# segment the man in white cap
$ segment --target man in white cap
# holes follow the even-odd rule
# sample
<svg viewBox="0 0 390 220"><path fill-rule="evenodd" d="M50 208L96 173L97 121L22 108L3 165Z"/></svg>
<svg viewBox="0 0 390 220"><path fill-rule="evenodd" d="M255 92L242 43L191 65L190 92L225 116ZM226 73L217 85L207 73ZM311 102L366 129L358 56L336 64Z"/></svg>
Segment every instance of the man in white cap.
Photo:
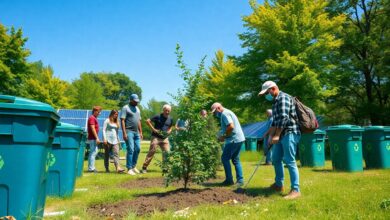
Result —
<svg viewBox="0 0 390 220"><path fill-rule="evenodd" d="M272 115L273 119L270 132L271 139L270 144L273 144L272 161L275 171L275 182L269 187L272 189L279 192L283 192L284 170L282 160L283 160L289 170L291 185L291 191L283 198L290 199L294 199L301 196L299 185L299 173L295 158L297 148L301 135L299 127L296 120L297 117L294 103L292 97L288 94L281 91L279 89L275 82L271 81L267 81L262 85L262 89L259 93L259 95L265 95L266 100L273 102L272 109Z"/></svg>
<svg viewBox="0 0 390 220"><path fill-rule="evenodd" d="M140 100L137 94L131 94L129 104L123 107L121 113L121 122L123 137L126 143L126 147L127 151L126 156L126 166L128 170L128 174L133 175L140 173L136 166L138 158L140 151L140 143L143 138L141 120L141 115L140 110L137 106Z"/></svg>
<svg viewBox="0 0 390 220"><path fill-rule="evenodd" d="M224 145L223 152L221 158L224 167L225 173L225 180L220 184L225 185L233 185L234 183L231 168L230 159L235 167L237 183L238 186L242 186L244 182L243 175L242 167L240 161L240 151L242 144L245 140L244 134L242 130L241 126L237 117L233 112L228 109L224 108L220 103L216 102L211 107L211 111L220 121L221 126L218 139L223 142L224 140Z"/></svg>

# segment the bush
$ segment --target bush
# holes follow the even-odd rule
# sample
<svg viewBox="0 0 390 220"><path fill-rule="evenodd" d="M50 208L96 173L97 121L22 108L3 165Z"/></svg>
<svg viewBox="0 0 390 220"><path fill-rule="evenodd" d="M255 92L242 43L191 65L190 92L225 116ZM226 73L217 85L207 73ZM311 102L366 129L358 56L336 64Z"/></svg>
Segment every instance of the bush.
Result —
<svg viewBox="0 0 390 220"><path fill-rule="evenodd" d="M216 170L218 165L219 145L215 136L216 132L215 124L211 118L204 118L200 115L200 111L205 108L209 103L200 93L198 89L199 84L204 76L204 58L201 62L197 71L193 74L188 70L182 59L182 53L178 44L176 51L179 66L183 72L181 75L185 82L184 89L178 91L178 95L173 97L177 101L178 105L177 109L178 117L188 121L187 129L175 132L170 139L175 149L165 155L165 160L160 164L168 186L172 181L178 181L183 180L185 189L187 189L189 182L201 183L208 179L216 176Z"/></svg>

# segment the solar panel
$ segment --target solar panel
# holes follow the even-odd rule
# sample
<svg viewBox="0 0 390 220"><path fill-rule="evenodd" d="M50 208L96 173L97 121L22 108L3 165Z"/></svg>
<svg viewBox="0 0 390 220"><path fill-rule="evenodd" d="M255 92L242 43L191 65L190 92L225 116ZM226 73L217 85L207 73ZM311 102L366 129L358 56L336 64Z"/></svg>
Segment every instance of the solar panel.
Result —
<svg viewBox="0 0 390 220"><path fill-rule="evenodd" d="M71 124L82 127L84 131L87 131L87 124L88 118L92 115L92 111L90 110L77 110L65 109L61 109L57 111L60 116L60 122L63 122ZM98 135L100 140L103 140L103 135L102 130L104 121L108 118L111 111L112 110L103 110L97 119L99 124L99 131ZM122 129L119 129L119 138L122 142L123 140Z"/></svg>
<svg viewBox="0 0 390 220"><path fill-rule="evenodd" d="M261 139L268 129L267 125L267 121L262 121L264 122L258 122L244 125L242 128L244 133L244 136L247 138L254 138Z"/></svg>

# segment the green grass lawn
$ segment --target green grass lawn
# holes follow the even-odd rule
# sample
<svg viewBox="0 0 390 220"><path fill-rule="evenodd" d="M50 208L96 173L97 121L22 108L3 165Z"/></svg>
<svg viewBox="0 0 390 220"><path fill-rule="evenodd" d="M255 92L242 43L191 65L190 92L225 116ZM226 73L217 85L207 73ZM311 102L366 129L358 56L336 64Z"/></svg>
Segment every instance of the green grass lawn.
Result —
<svg viewBox="0 0 390 220"><path fill-rule="evenodd" d="M224 205L205 205L189 208L189 219L390 219L390 208L381 207L385 200L389 201L386 206L390 206L390 170L367 170L357 173L336 172L331 170L331 162L327 161L326 166L320 169L300 168L300 180L302 197L292 201L284 200L280 194L271 194L265 189L273 183L274 173L272 166L260 166L248 187L247 192L256 196L254 200L246 204ZM173 190L173 187L163 188L133 189L122 189L119 184L140 177L127 175L120 175L113 173L102 173L94 174L84 173L83 177L76 179L76 189L87 188L87 191L75 191L72 197L64 198L47 198L45 212L65 211L65 215L53 217L45 217L45 219L97 219L89 215L85 209L90 205L100 203L114 203L119 201L132 199L135 195ZM244 177L248 179L261 156L259 152L243 152L241 156L244 172ZM144 217L146 219L183 219L184 217L174 217L174 210L162 213L156 212L152 216ZM160 169L151 162L150 173L141 175L143 177L156 177L161 176ZM138 163L139 168L141 167L148 149L148 144L144 143L142 148ZM104 171L103 160L97 160L97 170ZM285 185L289 191L289 177L287 169L285 169L286 178ZM135 214L129 213L128 219L136 218ZM161 159L161 154L157 153L154 160ZM112 162L110 170L115 170ZM125 164L125 160L121 160L121 164ZM223 176L223 170L218 175ZM85 170L87 162L85 161Z"/></svg>

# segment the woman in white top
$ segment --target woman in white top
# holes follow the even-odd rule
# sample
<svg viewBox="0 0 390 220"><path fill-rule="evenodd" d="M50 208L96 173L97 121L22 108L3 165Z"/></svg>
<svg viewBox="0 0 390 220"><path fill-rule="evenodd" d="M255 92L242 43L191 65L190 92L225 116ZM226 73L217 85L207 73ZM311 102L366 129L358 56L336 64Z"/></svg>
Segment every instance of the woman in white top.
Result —
<svg viewBox="0 0 390 220"><path fill-rule="evenodd" d="M113 109L110 113L109 118L108 118L104 121L103 128L103 138L105 149L104 165L105 165L106 172L110 172L109 169L109 154L112 149L113 153L114 164L116 168L116 171L120 173L125 171L120 167L119 160L119 142L118 131L119 127L118 116L118 111Z"/></svg>

